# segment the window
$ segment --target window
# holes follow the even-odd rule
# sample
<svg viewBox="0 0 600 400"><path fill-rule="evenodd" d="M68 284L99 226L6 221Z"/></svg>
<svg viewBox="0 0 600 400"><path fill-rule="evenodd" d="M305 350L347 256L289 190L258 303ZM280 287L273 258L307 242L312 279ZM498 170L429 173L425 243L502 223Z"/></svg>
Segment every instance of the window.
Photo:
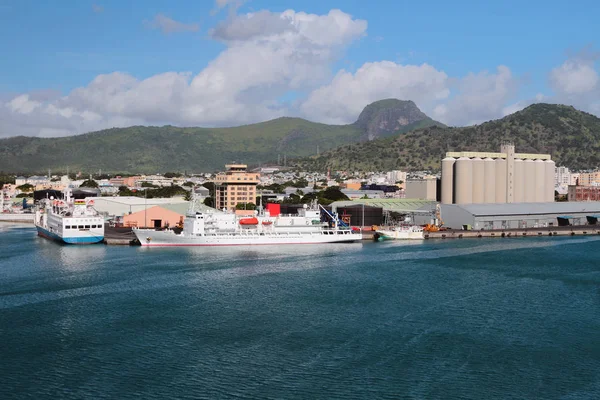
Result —
<svg viewBox="0 0 600 400"><path fill-rule="evenodd" d="M84 229L84 226L82 225L78 225L78 229Z"/></svg>
<svg viewBox="0 0 600 400"><path fill-rule="evenodd" d="M90 225L85 225L85 229L90 229Z"/></svg>
<svg viewBox="0 0 600 400"><path fill-rule="evenodd" d="M71 229L71 226L65 226L65 229Z"/></svg>

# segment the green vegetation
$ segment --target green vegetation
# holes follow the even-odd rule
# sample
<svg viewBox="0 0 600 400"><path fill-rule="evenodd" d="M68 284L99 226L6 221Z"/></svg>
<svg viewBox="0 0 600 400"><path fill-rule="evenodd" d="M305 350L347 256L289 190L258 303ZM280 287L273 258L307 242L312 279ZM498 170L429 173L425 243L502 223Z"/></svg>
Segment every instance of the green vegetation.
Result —
<svg viewBox="0 0 600 400"><path fill-rule="evenodd" d="M251 203L238 203L236 206L236 210L254 210L256 209L256 205L255 204L250 202Z"/></svg>
<svg viewBox="0 0 600 400"><path fill-rule="evenodd" d="M94 188L98 188L99 185L98 184L95 180L89 180L89 179L85 181L79 186L81 187Z"/></svg>
<svg viewBox="0 0 600 400"><path fill-rule="evenodd" d="M158 171L208 171L221 170L228 161L239 161L252 165L276 161L279 154L288 158L312 156L318 151L325 151L347 143L355 143L372 136L388 135L438 123L427 118L413 103L396 100L387 100L371 104L371 110L352 125L330 125L312 122L298 118L281 118L261 123L229 128L181 128L172 126L154 127L135 126L126 128L115 128L76 136L59 138L15 137L0 140L0 169L8 170L19 166L20 173L30 173L47 169L66 170L67 165L71 170L90 172L96 171L130 173L154 173ZM178 176L172 172L168 175Z"/></svg>
<svg viewBox="0 0 600 400"><path fill-rule="evenodd" d="M498 152L503 141L510 141L515 144L517 152L550 154L557 165L563 165L575 170L600 166L600 118L565 105L535 104L523 110L500 119L469 127L453 128L432 127L415 131L402 135L360 143L350 144L322 154L318 157L308 157L294 161L294 165L305 170L325 171L329 168L336 170L364 171L401 169L406 170L439 170L441 160L447 151L483 151Z"/></svg>
<svg viewBox="0 0 600 400"><path fill-rule="evenodd" d="M31 192L34 190L34 186L26 183L26 184L21 185L17 187L16 188L16 189L21 191L22 192Z"/></svg>
<svg viewBox="0 0 600 400"><path fill-rule="evenodd" d="M349 198L341 191L339 187L333 186L321 191L309 193L310 194L303 195L296 193L297 194L292 194L284 199L283 203L296 204L306 204L310 203L317 198L319 204L324 205L328 205L335 201L340 201L349 200Z"/></svg>
<svg viewBox="0 0 600 400"><path fill-rule="evenodd" d="M179 196L185 196L190 193L185 189L181 187L176 185L171 186L163 187L155 189L146 188L145 190L131 190L126 186L120 186L118 194L120 196L131 196L151 198L163 198Z"/></svg>

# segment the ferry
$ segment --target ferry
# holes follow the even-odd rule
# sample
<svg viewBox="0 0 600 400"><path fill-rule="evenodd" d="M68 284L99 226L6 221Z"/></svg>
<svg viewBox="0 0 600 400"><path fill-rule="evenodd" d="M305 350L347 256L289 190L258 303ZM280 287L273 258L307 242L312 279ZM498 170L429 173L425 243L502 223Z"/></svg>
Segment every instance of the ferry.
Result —
<svg viewBox="0 0 600 400"><path fill-rule="evenodd" d="M65 199L56 199L52 197L40 201L40 205L36 211L34 220L38 235L45 238L67 244L91 244L103 242L104 236L104 219L94 208L94 202L90 199L73 200L71 196L71 189L67 188L64 193Z"/></svg>
<svg viewBox="0 0 600 400"><path fill-rule="evenodd" d="M352 229L337 218L336 214L329 212L315 202L310 207L306 205L293 215L270 215L269 211L261 211L252 216L241 217L232 212L228 212L216 210L195 211L189 212L185 219L183 229L180 233L170 230L134 229L134 233L142 246L152 247L165 246L224 246L257 245L310 244L341 243L350 243L362 240L362 234ZM321 222L321 211L329 218L328 222Z"/></svg>

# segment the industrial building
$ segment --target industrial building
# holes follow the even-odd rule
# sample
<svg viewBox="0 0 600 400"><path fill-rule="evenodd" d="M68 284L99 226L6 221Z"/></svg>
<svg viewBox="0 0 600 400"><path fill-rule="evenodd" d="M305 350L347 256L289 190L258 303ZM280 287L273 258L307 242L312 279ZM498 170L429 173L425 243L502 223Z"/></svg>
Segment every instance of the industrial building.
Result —
<svg viewBox="0 0 600 400"><path fill-rule="evenodd" d="M470 152L448 152L442 162L441 203L446 204L516 203L531 203L554 202L555 163L548 154L529 154L515 153L515 148L513 144L502 144L500 153Z"/></svg>
<svg viewBox="0 0 600 400"><path fill-rule="evenodd" d="M226 172L219 173L216 177L214 182L215 186L215 208L220 210L224 209L235 210L237 204L242 203L256 203L256 188L259 183L260 174L247 172L247 165L243 164L230 164L226 166Z"/></svg>
<svg viewBox="0 0 600 400"><path fill-rule="evenodd" d="M354 226L362 226L363 204L364 206L365 226L378 225L375 223L366 223L372 218L377 219L380 212L372 210L377 208L382 210L382 215L385 220L385 213L396 213L401 215L410 216L413 222L420 225L431 223L436 211L436 202L427 200L417 199L391 199L359 199L352 201L339 201L333 202L330 206L332 210L342 215L344 212L351 217L351 221ZM379 224L384 223L382 220Z"/></svg>
<svg viewBox="0 0 600 400"><path fill-rule="evenodd" d="M600 216L600 202L562 202L550 203L539 203L489 204L441 204L441 217L446 227L456 229L488 230L493 229L513 229L536 228L556 226L578 225L597 224L597 220Z"/></svg>
<svg viewBox="0 0 600 400"><path fill-rule="evenodd" d="M437 201L437 184L438 180L435 178L430 178L428 179L418 179L406 180L405 193L406 198L413 199L419 199Z"/></svg>

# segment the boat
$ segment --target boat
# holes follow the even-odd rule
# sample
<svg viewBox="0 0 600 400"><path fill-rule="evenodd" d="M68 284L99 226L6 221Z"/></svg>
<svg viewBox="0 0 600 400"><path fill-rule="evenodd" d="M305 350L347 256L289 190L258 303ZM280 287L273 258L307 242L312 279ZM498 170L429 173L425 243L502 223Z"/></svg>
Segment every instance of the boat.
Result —
<svg viewBox="0 0 600 400"><path fill-rule="evenodd" d="M424 239L424 232L423 227L416 225L400 225L387 230L385 229L377 230L374 235L374 239L377 241L392 240L415 240Z"/></svg>
<svg viewBox="0 0 600 400"><path fill-rule="evenodd" d="M104 237L104 219L94 208L94 203L92 199L87 200L83 199L72 200L71 189L70 187L64 190L64 199L56 199L53 197L41 200L35 213L34 222L39 236L62 243L69 244L91 244L103 242Z"/></svg>
<svg viewBox="0 0 600 400"><path fill-rule="evenodd" d="M298 210L298 214L288 215L271 215L269 211L255 211L255 215L251 217L246 216L241 217L232 212L206 208L202 211L190 210L184 221L183 230L179 233L169 230L134 229L134 233L142 246L150 247L169 246L225 246L258 245L308 244L343 243L356 242L362 240L362 234L353 230L337 218L337 214L331 213L315 202L310 206L306 205ZM321 212L329 220L321 223Z"/></svg>

